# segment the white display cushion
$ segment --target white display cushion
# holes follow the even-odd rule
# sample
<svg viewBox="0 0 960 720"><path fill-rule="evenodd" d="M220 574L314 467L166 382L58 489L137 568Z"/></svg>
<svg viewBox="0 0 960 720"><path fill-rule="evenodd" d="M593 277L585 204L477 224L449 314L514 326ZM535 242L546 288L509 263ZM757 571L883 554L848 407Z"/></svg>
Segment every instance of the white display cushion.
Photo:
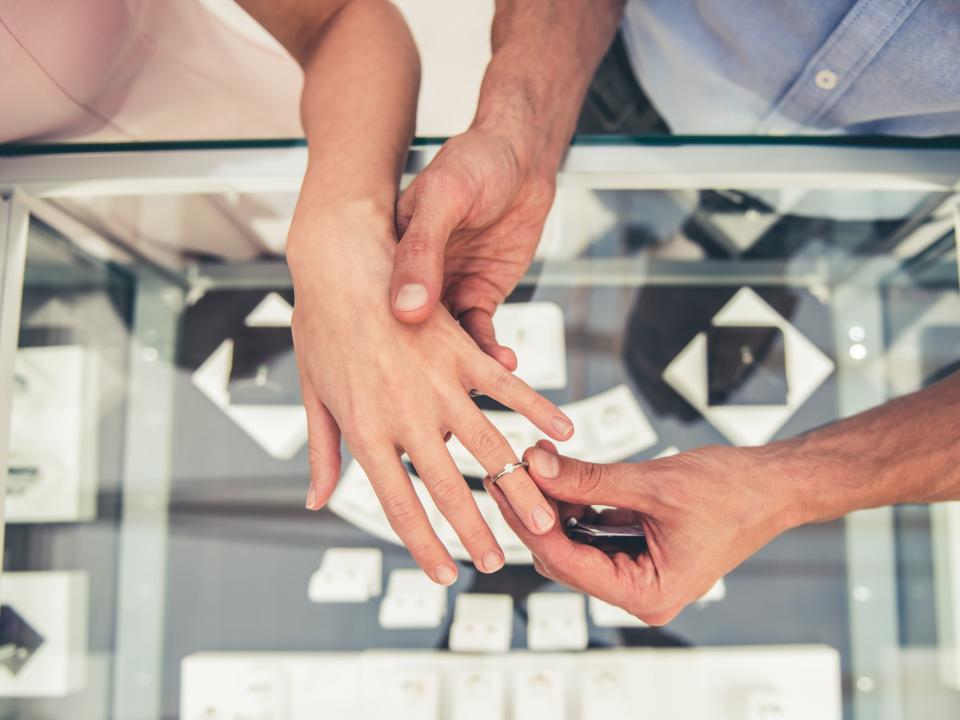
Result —
<svg viewBox="0 0 960 720"><path fill-rule="evenodd" d="M95 350L72 345L22 348L16 352L15 365L16 386L13 394L6 508L7 521L12 523L91 521L96 515L99 434L98 429L97 356Z"/></svg>

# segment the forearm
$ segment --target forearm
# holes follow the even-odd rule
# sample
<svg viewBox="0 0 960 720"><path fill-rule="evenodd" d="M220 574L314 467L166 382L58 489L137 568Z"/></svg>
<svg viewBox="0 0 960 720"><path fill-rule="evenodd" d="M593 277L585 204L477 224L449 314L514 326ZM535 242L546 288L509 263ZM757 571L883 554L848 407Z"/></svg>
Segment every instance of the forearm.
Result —
<svg viewBox="0 0 960 720"><path fill-rule="evenodd" d="M761 453L771 454L777 467L781 467L795 496L798 522L815 522L835 518L854 510L900 503L926 503L960 499L960 372L925 389L788 441L757 449Z"/></svg>
<svg viewBox="0 0 960 720"><path fill-rule="evenodd" d="M286 252L296 284L299 275L316 273L320 254L334 257L342 251L343 234L336 229L346 219L355 231L358 217L373 231L365 235L384 244L392 232L398 184L414 128L420 67L416 46L399 11L387 0L243 0L243 5L279 39L303 68L305 77L300 109L308 144L308 164Z"/></svg>
<svg viewBox="0 0 960 720"><path fill-rule="evenodd" d="M626 0L497 0L492 33L492 58L485 75L473 127L509 135L521 166L555 175L574 130L584 96L597 66L611 43L621 18Z"/></svg>
<svg viewBox="0 0 960 720"><path fill-rule="evenodd" d="M399 179L413 135L419 78L419 61L416 48L404 21L394 6L386 0L352 0L338 13L311 45L304 63L305 81L301 105L303 122L309 146L309 161L300 203L309 202L316 213L333 212L346 205L359 204L392 224Z"/></svg>

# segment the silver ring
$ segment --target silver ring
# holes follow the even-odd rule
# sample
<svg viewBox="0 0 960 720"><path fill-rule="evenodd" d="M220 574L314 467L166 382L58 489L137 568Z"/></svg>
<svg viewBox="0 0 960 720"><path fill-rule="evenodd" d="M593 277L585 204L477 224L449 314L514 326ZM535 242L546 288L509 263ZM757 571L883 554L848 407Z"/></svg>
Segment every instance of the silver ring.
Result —
<svg viewBox="0 0 960 720"><path fill-rule="evenodd" d="M519 469L526 469L530 466L528 462L522 460L517 463L508 463L504 465L503 469L490 479L491 485L496 485L499 480L506 475L510 474Z"/></svg>

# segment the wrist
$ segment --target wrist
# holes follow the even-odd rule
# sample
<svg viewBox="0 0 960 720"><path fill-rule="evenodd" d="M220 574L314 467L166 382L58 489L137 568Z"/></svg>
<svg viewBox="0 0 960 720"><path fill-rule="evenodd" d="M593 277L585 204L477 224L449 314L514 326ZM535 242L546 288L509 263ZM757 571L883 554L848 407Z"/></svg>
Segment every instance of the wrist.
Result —
<svg viewBox="0 0 960 720"><path fill-rule="evenodd" d="M509 51L501 50L493 59L485 76L476 114L470 128L504 137L509 141L522 171L529 175L556 175L574 131L589 77L582 69L572 70L555 78L545 74L536 77L515 68L523 66L523 59L509 57ZM558 94L555 87L561 83L570 90Z"/></svg>
<svg viewBox="0 0 960 720"><path fill-rule="evenodd" d="M773 506L772 514L777 524L777 531L782 532L805 524L826 521L844 513L833 508L834 500L823 488L829 486L820 464L812 461L803 445L803 437L770 443L766 445L739 449L748 457L747 465L756 476L755 481L759 486L764 488Z"/></svg>
<svg viewBox="0 0 960 720"><path fill-rule="evenodd" d="M865 479L869 477L879 480L883 470L872 463L869 454L861 457L841 440L820 430L748 450L763 458L761 465L775 480L783 499L784 520L788 527L831 521L858 509L894 502L894 499L872 498L868 496L874 484Z"/></svg>
<svg viewBox="0 0 960 720"><path fill-rule="evenodd" d="M308 203L302 195L296 209L287 240L286 257L295 289L303 292L345 283L356 285L369 292L372 284L382 278L386 289L389 285L389 273L396 244L396 234L393 212L387 212L372 201L363 199L341 203L334 208Z"/></svg>

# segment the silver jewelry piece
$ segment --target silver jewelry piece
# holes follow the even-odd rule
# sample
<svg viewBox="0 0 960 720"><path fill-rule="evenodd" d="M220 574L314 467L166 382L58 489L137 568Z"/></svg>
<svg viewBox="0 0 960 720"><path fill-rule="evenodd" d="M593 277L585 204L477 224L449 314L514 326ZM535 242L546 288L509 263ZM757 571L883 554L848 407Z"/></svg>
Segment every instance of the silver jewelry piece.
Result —
<svg viewBox="0 0 960 720"><path fill-rule="evenodd" d="M614 526L579 522L576 518L570 517L566 524L568 534L577 533L588 537L599 538L645 538L645 529L641 524Z"/></svg>
<svg viewBox="0 0 960 720"><path fill-rule="evenodd" d="M510 474L521 468L526 469L529 467L529 463L521 460L519 463L509 463L505 464L502 470L492 477L490 481L492 485L496 485L499 480L506 475Z"/></svg>

